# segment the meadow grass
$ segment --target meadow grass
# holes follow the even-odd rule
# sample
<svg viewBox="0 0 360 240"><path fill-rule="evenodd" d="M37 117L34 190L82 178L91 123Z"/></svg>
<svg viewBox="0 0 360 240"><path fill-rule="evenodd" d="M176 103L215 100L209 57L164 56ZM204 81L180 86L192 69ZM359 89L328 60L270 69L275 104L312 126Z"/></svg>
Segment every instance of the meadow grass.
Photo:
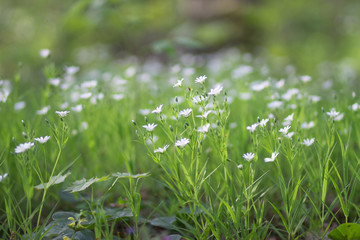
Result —
<svg viewBox="0 0 360 240"><path fill-rule="evenodd" d="M262 59L232 49L208 55L183 55L177 63L165 64L153 59L142 62L132 58L96 70L56 66L47 55L44 59L44 84L33 88L28 79L19 72L14 74L14 79L0 81L0 105L1 119L0 144L1 237L5 239L267 239L326 239L329 231L343 223L359 223L360 174L358 149L360 141L358 92L353 90L358 86L354 72L339 64L312 77L299 73L291 66L273 66Z"/></svg>

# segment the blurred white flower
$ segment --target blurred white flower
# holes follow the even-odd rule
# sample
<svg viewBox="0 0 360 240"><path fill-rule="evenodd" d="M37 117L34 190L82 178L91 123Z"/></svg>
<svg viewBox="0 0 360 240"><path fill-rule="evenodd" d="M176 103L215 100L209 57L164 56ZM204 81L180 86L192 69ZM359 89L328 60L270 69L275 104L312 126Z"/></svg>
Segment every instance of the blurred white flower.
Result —
<svg viewBox="0 0 360 240"><path fill-rule="evenodd" d="M267 123L269 120L270 119L262 119L259 124L261 127L265 127Z"/></svg>
<svg viewBox="0 0 360 240"><path fill-rule="evenodd" d="M42 144L47 142L50 138L50 136L46 136L44 137L34 138L34 140L40 142L38 143L42 143Z"/></svg>
<svg viewBox="0 0 360 240"><path fill-rule="evenodd" d="M5 175L0 175L0 182L4 180L8 175L8 173L3 174Z"/></svg>
<svg viewBox="0 0 360 240"><path fill-rule="evenodd" d="M144 116L148 115L151 111L150 109L139 109L139 113Z"/></svg>
<svg viewBox="0 0 360 240"><path fill-rule="evenodd" d="M305 122L302 124L301 123L301 128L305 129L309 129L314 127L315 125L314 121L310 121L309 123Z"/></svg>
<svg viewBox="0 0 360 240"><path fill-rule="evenodd" d="M210 113L214 113L214 111L213 110L209 110L205 112L201 115L196 115L196 117L201 118L205 118L206 119Z"/></svg>
<svg viewBox="0 0 360 240"><path fill-rule="evenodd" d="M219 94L220 94L220 93L223 89L224 88L220 85L216 85L213 89L212 88L208 94L210 95L214 95L215 96Z"/></svg>
<svg viewBox="0 0 360 240"><path fill-rule="evenodd" d="M353 111L357 111L359 108L359 104L358 103L354 103L351 107L351 108Z"/></svg>
<svg viewBox="0 0 360 240"><path fill-rule="evenodd" d="M148 131L150 132L154 130L155 128L156 126L157 128L157 124L153 123L151 124L143 125L143 129L144 128Z"/></svg>
<svg viewBox="0 0 360 240"><path fill-rule="evenodd" d="M45 106L45 107L37 111L38 116L39 115L43 115L48 114L46 113L50 110L50 106Z"/></svg>
<svg viewBox="0 0 360 240"><path fill-rule="evenodd" d="M62 118L67 116L70 112L71 111L56 111L55 113L57 114Z"/></svg>
<svg viewBox="0 0 360 240"><path fill-rule="evenodd" d="M289 133L284 135L285 137L291 139L292 137L295 133L293 132L289 132Z"/></svg>
<svg viewBox="0 0 360 240"><path fill-rule="evenodd" d="M205 97L201 95L199 96L192 97L194 98L192 99L195 104L198 104L205 100Z"/></svg>
<svg viewBox="0 0 360 240"><path fill-rule="evenodd" d="M247 153L243 154L243 158L248 161L250 161L254 158L255 154L251 152L249 153Z"/></svg>
<svg viewBox="0 0 360 240"><path fill-rule="evenodd" d="M312 138L310 139L304 139L302 144L301 142L301 144L308 146L310 146L314 143L315 139L316 138Z"/></svg>
<svg viewBox="0 0 360 240"><path fill-rule="evenodd" d="M118 101L124 98L124 94L112 94L111 96L114 100Z"/></svg>
<svg viewBox="0 0 360 240"><path fill-rule="evenodd" d="M310 82L312 80L311 76L305 75L304 76L300 76L299 78L302 82L307 83L305 82Z"/></svg>
<svg viewBox="0 0 360 240"><path fill-rule="evenodd" d="M158 113L158 114L162 112L162 110L163 104L159 105L159 106L155 108L156 109L151 112L153 113Z"/></svg>
<svg viewBox="0 0 360 240"><path fill-rule="evenodd" d="M195 83L198 83L203 84L207 78L204 74L203 76L198 77L195 79Z"/></svg>
<svg viewBox="0 0 360 240"><path fill-rule="evenodd" d="M19 144L15 149L15 153L18 153L16 154L22 153L34 146L34 143L30 142L26 142L26 143Z"/></svg>
<svg viewBox="0 0 360 240"><path fill-rule="evenodd" d="M50 54L50 50L48 49L41 49L39 53L39 55L43 58L47 58Z"/></svg>
<svg viewBox="0 0 360 240"><path fill-rule="evenodd" d="M271 158L265 158L264 161L267 162L273 162L279 154L278 152L274 152L273 154L272 152Z"/></svg>
<svg viewBox="0 0 360 240"><path fill-rule="evenodd" d="M182 138L181 140L178 140L175 142L175 146L178 147L185 147L189 142L190 144L190 140L186 138Z"/></svg>
<svg viewBox="0 0 360 240"><path fill-rule="evenodd" d="M267 106L269 107L267 108L273 109L280 108L283 104L283 102L281 101L272 101L274 102L270 102Z"/></svg>
<svg viewBox="0 0 360 240"><path fill-rule="evenodd" d="M293 121L294 113L293 112L292 114L288 116L283 120L287 122L292 122Z"/></svg>
<svg viewBox="0 0 360 240"><path fill-rule="evenodd" d="M285 135L289 132L288 131L291 127L292 126L287 126L283 128L278 131L282 133Z"/></svg>
<svg viewBox="0 0 360 240"><path fill-rule="evenodd" d="M67 74L69 75L73 75L79 71L81 69L77 66L68 66L70 67L65 66L64 68Z"/></svg>
<svg viewBox="0 0 360 240"><path fill-rule="evenodd" d="M335 120L333 121L341 121L343 118L344 117L344 113L342 113L333 119Z"/></svg>
<svg viewBox="0 0 360 240"><path fill-rule="evenodd" d="M24 107L25 109L26 103L25 101L19 101L21 102L17 102L14 106L15 111L19 111L23 109Z"/></svg>
<svg viewBox="0 0 360 240"><path fill-rule="evenodd" d="M81 112L83 110L83 106L80 104L78 105L77 105L73 107L71 107L71 111L72 110L76 112Z"/></svg>
<svg viewBox="0 0 360 240"><path fill-rule="evenodd" d="M85 92L87 93L83 93L79 96L80 98L81 99L87 99L91 97L92 95L92 93L90 92Z"/></svg>
<svg viewBox="0 0 360 240"><path fill-rule="evenodd" d="M154 153L164 153L167 149L169 146L170 145L165 145L165 146L161 148L161 147L157 149L154 150Z"/></svg>
<svg viewBox="0 0 360 240"><path fill-rule="evenodd" d="M247 126L246 129L252 133L255 131L259 124L257 123L253 124L251 126Z"/></svg>
<svg viewBox="0 0 360 240"><path fill-rule="evenodd" d="M182 110L179 112L179 116L184 116L185 118L189 117L192 111L192 109L190 108Z"/></svg>
<svg viewBox="0 0 360 240"><path fill-rule="evenodd" d="M204 125L199 128L198 128L197 132L206 133L207 133L210 127L210 124L208 123Z"/></svg>
<svg viewBox="0 0 360 240"><path fill-rule="evenodd" d="M60 85L61 81L61 79L59 78L52 78L50 79L49 80L49 84L55 86L56 87Z"/></svg>

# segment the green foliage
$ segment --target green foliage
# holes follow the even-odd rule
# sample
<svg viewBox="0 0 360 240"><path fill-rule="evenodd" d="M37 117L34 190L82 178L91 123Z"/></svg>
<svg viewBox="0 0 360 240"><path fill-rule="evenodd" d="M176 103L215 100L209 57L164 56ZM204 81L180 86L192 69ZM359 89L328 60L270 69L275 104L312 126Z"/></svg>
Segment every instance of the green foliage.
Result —
<svg viewBox="0 0 360 240"><path fill-rule="evenodd" d="M342 224L335 229L330 232L329 231L328 237L333 240L355 240L360 239L360 225L355 223L348 223L346 224Z"/></svg>

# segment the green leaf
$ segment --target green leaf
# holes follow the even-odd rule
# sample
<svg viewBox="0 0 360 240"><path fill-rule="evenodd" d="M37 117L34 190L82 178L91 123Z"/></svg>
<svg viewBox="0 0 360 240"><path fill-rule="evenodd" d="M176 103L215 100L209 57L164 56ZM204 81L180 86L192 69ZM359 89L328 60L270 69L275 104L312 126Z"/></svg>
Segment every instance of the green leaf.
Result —
<svg viewBox="0 0 360 240"><path fill-rule="evenodd" d="M91 230L85 229L84 230L78 231L75 233L74 240L90 240L95 239L95 235L94 234Z"/></svg>
<svg viewBox="0 0 360 240"><path fill-rule="evenodd" d="M360 225L355 223L346 223L348 224L343 224L339 226L335 229L331 231L328 235L329 238L333 240L360 240Z"/></svg>
<svg viewBox="0 0 360 240"><path fill-rule="evenodd" d="M50 186L64 182L67 176L71 174L71 172L69 172L64 175L60 175L60 174L51 178L49 182L43 184L43 183L40 184L34 187L37 191L38 190L46 188L49 188Z"/></svg>
<svg viewBox="0 0 360 240"><path fill-rule="evenodd" d="M153 226L158 227L170 230L173 230L174 228L173 224L176 220L175 217L160 217L150 220L149 223Z"/></svg>
<svg viewBox="0 0 360 240"><path fill-rule="evenodd" d="M105 208L104 211L109 220L116 220L124 218L128 218L133 217L133 215L131 210L127 208L125 209L109 208Z"/></svg>
<svg viewBox="0 0 360 240"><path fill-rule="evenodd" d="M86 189L92 185L94 183L96 183L108 180L109 178L109 176L105 176L101 178L94 177L96 178L92 178L88 180L85 179L85 178L74 182L72 186L65 189L65 191L73 192L77 192L82 191Z"/></svg>
<svg viewBox="0 0 360 240"><path fill-rule="evenodd" d="M112 176L119 178L143 178L149 176L149 173L137 174L133 175L135 174L125 173L121 173L117 172L119 173L113 173Z"/></svg>

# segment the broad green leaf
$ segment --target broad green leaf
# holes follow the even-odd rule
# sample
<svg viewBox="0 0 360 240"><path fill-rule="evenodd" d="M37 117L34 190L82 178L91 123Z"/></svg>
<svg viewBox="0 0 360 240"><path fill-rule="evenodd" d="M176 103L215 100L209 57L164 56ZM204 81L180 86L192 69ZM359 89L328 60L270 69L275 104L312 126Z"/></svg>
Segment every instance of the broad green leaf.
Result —
<svg viewBox="0 0 360 240"><path fill-rule="evenodd" d="M94 177L88 180L85 179L85 178L74 182L72 186L65 189L65 191L73 192L77 192L82 191L86 189L92 185L94 183L96 183L108 180L109 178L109 176L105 176L101 178Z"/></svg>
<svg viewBox="0 0 360 240"><path fill-rule="evenodd" d="M90 240L95 239L95 235L91 230L85 229L84 230L78 231L75 233L75 235L73 239L76 240Z"/></svg>
<svg viewBox="0 0 360 240"><path fill-rule="evenodd" d="M117 220L121 218L128 218L133 217L133 215L130 209L126 208L127 209L108 208L105 208L104 211L109 220Z"/></svg>
<svg viewBox="0 0 360 240"><path fill-rule="evenodd" d="M339 226L335 229L331 231L328 235L329 238L333 240L360 240L360 225L355 223L346 223L348 224L343 224Z"/></svg>
<svg viewBox="0 0 360 240"><path fill-rule="evenodd" d="M148 173L138 174L133 175L135 174L125 173L121 173L117 172L119 173L113 173L112 176L119 178L143 178L149 176L149 174Z"/></svg>
<svg viewBox="0 0 360 240"><path fill-rule="evenodd" d="M170 230L173 230L174 228L173 224L176 220L175 217L160 217L150 220L149 222L152 226L159 227Z"/></svg>
<svg viewBox="0 0 360 240"><path fill-rule="evenodd" d="M69 172L64 175L60 175L60 174L51 178L49 182L42 184L40 184L34 187L37 191L38 190L46 188L49 188L50 186L64 182L67 176L71 174L71 172Z"/></svg>

